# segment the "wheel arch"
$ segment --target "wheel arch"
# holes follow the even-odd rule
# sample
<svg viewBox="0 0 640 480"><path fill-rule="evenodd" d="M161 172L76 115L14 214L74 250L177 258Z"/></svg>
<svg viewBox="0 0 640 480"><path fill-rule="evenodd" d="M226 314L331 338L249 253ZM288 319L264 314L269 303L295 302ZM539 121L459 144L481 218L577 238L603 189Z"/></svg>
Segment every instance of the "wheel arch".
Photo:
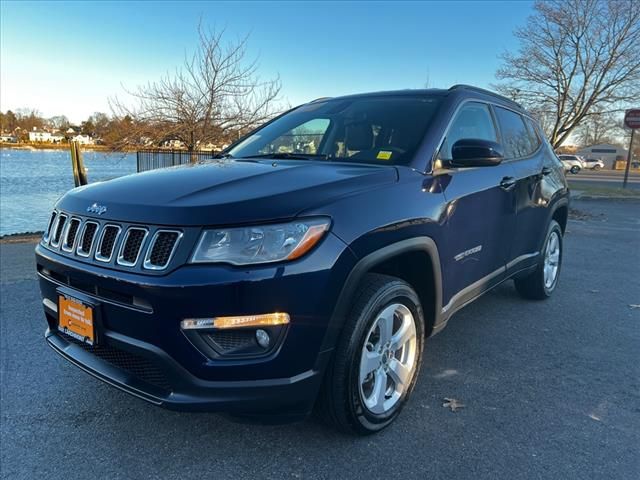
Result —
<svg viewBox="0 0 640 480"><path fill-rule="evenodd" d="M352 298L359 284L367 273L383 273L395 276L406 281L414 288L420 297L425 317L425 333L428 335L439 321L442 304L442 281L440 261L437 246L431 237L416 237L388 245L367 255L359 260L348 275L332 314L322 347L323 351L334 347L343 327L350 308ZM425 281L417 285L410 280L415 282L421 270L424 266ZM416 264L411 262L417 260L422 260Z"/></svg>

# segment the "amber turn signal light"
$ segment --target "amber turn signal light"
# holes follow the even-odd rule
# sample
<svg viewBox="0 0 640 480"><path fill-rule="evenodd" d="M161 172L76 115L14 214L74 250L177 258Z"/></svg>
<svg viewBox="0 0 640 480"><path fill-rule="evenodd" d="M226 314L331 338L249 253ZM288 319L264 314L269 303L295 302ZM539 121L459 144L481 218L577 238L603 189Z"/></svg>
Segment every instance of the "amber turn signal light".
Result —
<svg viewBox="0 0 640 480"><path fill-rule="evenodd" d="M289 314L278 312L274 313L255 315L204 318L190 319L185 319L181 321L181 330L214 329L226 329L274 326L288 324L290 320Z"/></svg>

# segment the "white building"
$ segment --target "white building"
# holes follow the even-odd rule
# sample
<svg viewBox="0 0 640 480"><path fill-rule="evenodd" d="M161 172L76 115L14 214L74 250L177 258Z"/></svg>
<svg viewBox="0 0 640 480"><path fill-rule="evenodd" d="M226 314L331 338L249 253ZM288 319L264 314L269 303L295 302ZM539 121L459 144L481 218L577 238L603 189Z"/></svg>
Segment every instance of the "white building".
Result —
<svg viewBox="0 0 640 480"><path fill-rule="evenodd" d="M29 132L28 137L29 135L29 141L32 142L52 142L51 136L52 136L50 132L35 130Z"/></svg>
<svg viewBox="0 0 640 480"><path fill-rule="evenodd" d="M71 138L71 140L77 142L82 145L90 145L94 144L94 140L89 136L80 134L81 135L76 135Z"/></svg>
<svg viewBox="0 0 640 480"><path fill-rule="evenodd" d="M601 159L605 165L605 169L611 169L615 168L615 161L626 161L627 157L627 150L617 145L611 144L598 144L582 148L575 153L582 156L585 158L590 158Z"/></svg>

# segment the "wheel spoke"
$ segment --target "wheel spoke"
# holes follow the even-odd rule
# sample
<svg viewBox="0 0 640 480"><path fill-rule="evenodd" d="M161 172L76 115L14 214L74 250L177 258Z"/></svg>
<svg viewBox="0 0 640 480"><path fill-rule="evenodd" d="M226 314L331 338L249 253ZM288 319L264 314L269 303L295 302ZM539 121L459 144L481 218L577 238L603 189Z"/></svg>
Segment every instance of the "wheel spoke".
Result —
<svg viewBox="0 0 640 480"><path fill-rule="evenodd" d="M376 370L374 388L372 394L370 398L372 406L371 410L375 413L383 413L385 410L384 406L386 390L387 390L387 375L382 369Z"/></svg>
<svg viewBox="0 0 640 480"><path fill-rule="evenodd" d="M396 390L400 392L404 391L410 380L411 374L411 370L399 361L397 359L393 359L389 365L389 374L396 384Z"/></svg>
<svg viewBox="0 0 640 480"><path fill-rule="evenodd" d="M394 309L388 308L382 312L378 318L377 323L379 328L380 334L380 344L384 344L390 341L392 336L393 325L394 317Z"/></svg>
<svg viewBox="0 0 640 480"><path fill-rule="evenodd" d="M398 350L402 348L406 343L414 338L416 334L415 330L415 326L411 320L403 317L403 322L401 326L397 332L392 336L390 346L392 350Z"/></svg>
<svg viewBox="0 0 640 480"><path fill-rule="evenodd" d="M371 351L365 348L362 353L362 356L360 364L360 379L361 383L364 383L366 377L373 371L380 366L381 356L379 352L375 350Z"/></svg>

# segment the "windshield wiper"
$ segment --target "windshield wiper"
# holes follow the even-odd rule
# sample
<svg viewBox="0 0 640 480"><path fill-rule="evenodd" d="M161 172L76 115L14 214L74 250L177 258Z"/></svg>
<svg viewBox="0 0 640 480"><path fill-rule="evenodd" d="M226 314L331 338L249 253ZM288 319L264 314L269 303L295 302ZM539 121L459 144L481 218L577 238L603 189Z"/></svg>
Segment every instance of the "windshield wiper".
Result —
<svg viewBox="0 0 640 480"><path fill-rule="evenodd" d="M280 159L308 160L312 158L317 158L325 160L329 157L325 154L301 154L282 152L284 153L275 153L261 154L251 155L238 158L245 159L257 158Z"/></svg>
<svg viewBox="0 0 640 480"><path fill-rule="evenodd" d="M229 153L218 153L211 158L216 159L220 159L235 158Z"/></svg>

